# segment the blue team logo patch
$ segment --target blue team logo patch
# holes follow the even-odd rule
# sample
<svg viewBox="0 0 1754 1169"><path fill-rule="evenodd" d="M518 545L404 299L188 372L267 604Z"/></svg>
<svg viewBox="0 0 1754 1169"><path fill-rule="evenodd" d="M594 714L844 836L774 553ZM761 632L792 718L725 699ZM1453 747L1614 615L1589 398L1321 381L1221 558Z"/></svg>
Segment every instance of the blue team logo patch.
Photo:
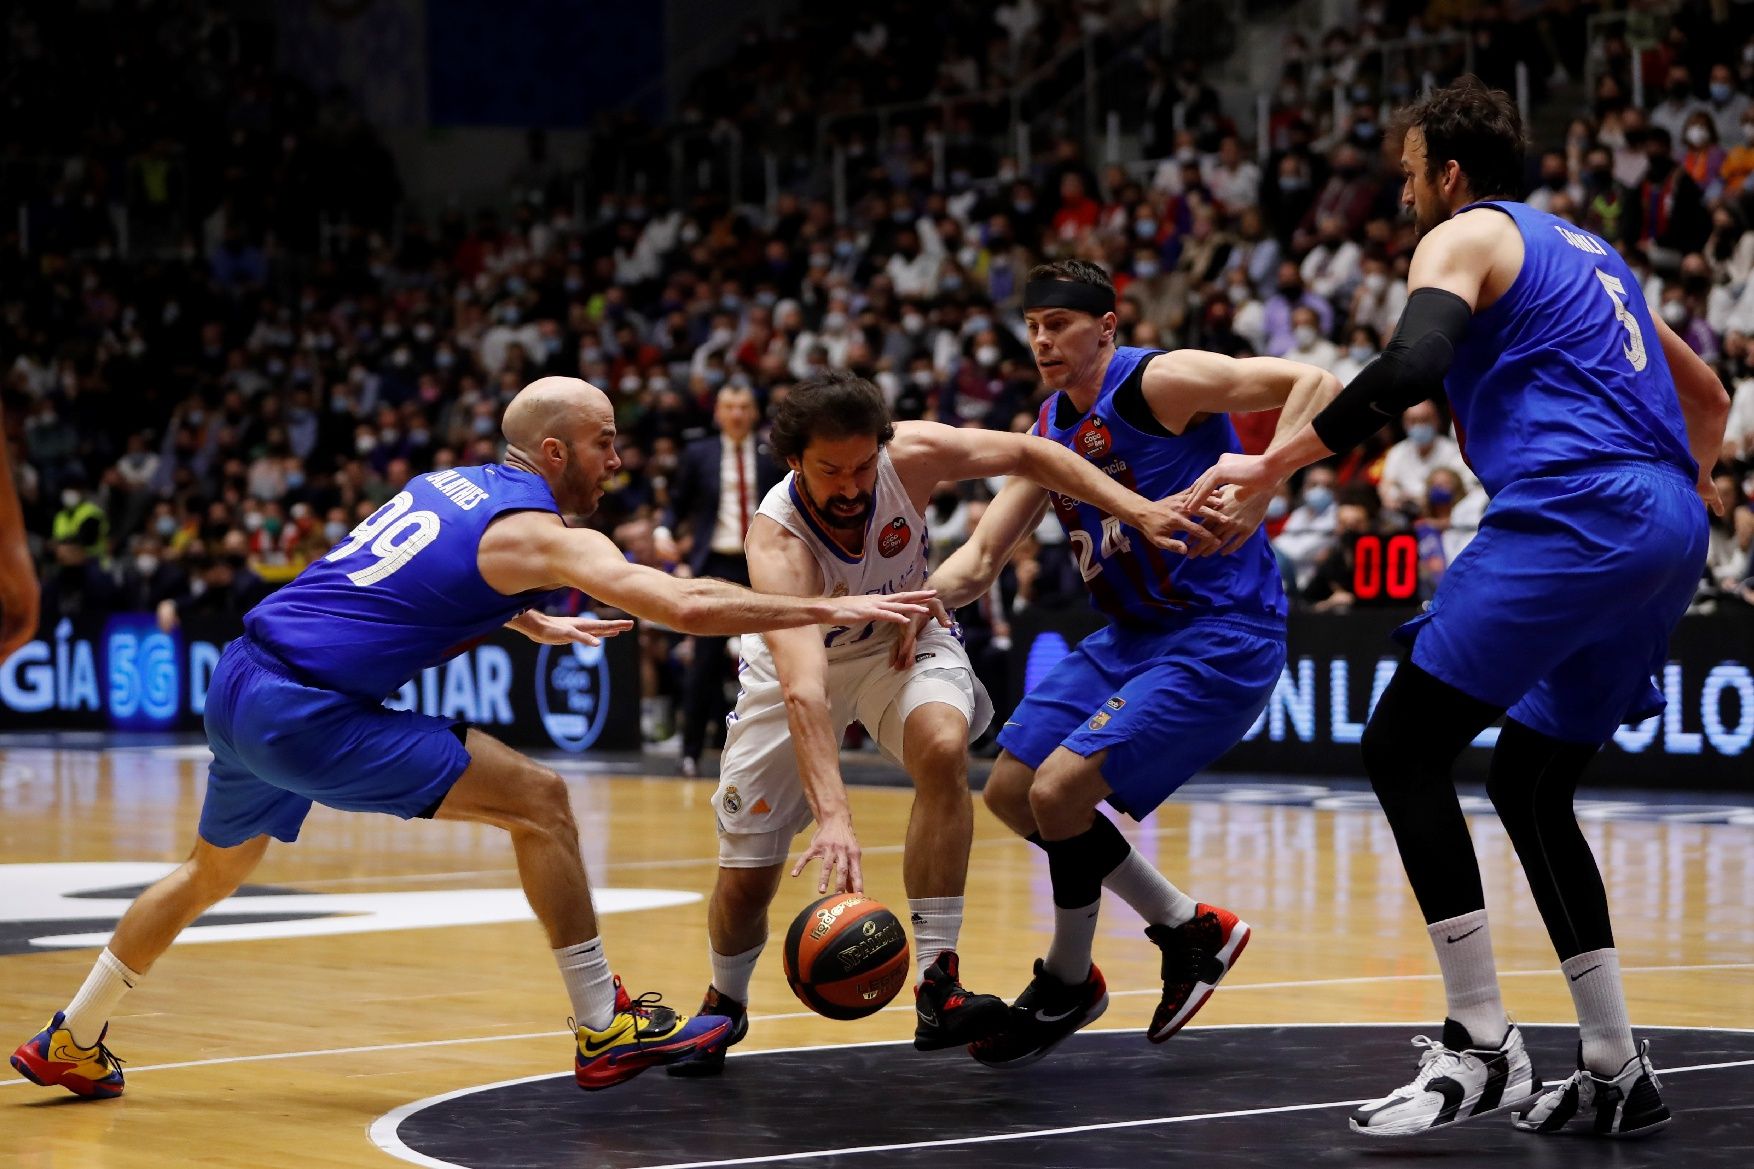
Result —
<svg viewBox="0 0 1754 1169"><path fill-rule="evenodd" d="M558 646L542 645L537 658L536 691L540 718L545 730L557 747L572 752L584 751L597 740L604 726L610 703L610 672L603 648L574 644Z"/></svg>

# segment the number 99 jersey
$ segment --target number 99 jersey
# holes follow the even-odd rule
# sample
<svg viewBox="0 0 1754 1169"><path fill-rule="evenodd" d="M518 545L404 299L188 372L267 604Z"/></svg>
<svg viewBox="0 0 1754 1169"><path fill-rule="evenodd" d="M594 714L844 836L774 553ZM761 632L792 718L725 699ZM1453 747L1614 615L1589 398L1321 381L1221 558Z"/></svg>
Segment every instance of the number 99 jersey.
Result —
<svg viewBox="0 0 1754 1169"><path fill-rule="evenodd" d="M347 538L248 613L243 621L248 634L309 684L378 702L421 670L444 661L551 594L541 590L509 596L496 591L479 575L478 550L483 532L495 517L517 510L559 511L552 493L539 475L506 465L495 464L437 471L411 479L402 491L353 529Z"/></svg>
<svg viewBox="0 0 1754 1169"><path fill-rule="evenodd" d="M1504 213L1514 221L1524 242L1524 262L1510 288L1492 305L1474 314L1444 381L1466 457L1488 493L1497 496L1511 481L1555 474L1608 460L1627 459L1668 463L1693 480L1699 471L1691 455L1673 381L1640 285L1621 257L1597 237L1519 202L1496 201L1473 204L1457 213Z"/></svg>

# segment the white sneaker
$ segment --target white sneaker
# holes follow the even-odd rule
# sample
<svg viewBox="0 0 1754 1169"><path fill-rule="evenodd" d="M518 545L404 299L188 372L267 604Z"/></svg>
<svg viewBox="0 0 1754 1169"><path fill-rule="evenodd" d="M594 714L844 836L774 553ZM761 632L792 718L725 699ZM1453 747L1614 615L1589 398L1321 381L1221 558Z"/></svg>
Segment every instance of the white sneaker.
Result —
<svg viewBox="0 0 1754 1169"><path fill-rule="evenodd" d="M1548 1089L1527 1111L1513 1112L1513 1123L1521 1130L1543 1134L1571 1131L1615 1138L1642 1136L1662 1128L1672 1117L1661 1097L1659 1081L1648 1056L1649 1043L1641 1044L1638 1053L1611 1078L1601 1078L1583 1068L1580 1044L1579 1068L1566 1080Z"/></svg>
<svg viewBox="0 0 1754 1169"><path fill-rule="evenodd" d="M1373 1136L1407 1136L1486 1115L1527 1101L1542 1090L1517 1026L1510 1024L1503 1042L1496 1048L1476 1047L1463 1026L1446 1018L1441 1043L1420 1035L1411 1042L1423 1049L1419 1072L1412 1082L1385 1097L1360 1106L1349 1118L1351 1130Z"/></svg>

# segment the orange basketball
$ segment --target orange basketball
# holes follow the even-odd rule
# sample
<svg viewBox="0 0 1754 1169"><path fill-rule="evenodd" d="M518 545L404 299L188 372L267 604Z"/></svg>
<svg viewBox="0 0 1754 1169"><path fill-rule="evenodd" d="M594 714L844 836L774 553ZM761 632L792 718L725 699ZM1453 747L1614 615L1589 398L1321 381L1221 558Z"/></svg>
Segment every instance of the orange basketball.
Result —
<svg viewBox="0 0 1754 1169"><path fill-rule="evenodd" d="M785 974L792 990L806 1006L829 1019L854 1020L873 1014L889 1004L907 979L909 951L904 927L897 917L879 902L862 894L842 893L825 896L802 909L787 932L784 949Z"/></svg>

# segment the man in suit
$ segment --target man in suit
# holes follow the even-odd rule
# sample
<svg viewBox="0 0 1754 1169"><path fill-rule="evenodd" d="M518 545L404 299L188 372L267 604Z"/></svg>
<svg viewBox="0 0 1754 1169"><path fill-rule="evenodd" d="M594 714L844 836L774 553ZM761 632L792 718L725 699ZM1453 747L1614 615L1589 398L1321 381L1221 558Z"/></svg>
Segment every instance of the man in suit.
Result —
<svg viewBox="0 0 1754 1169"><path fill-rule="evenodd" d="M748 586L750 580L742 542L754 513L767 491L778 483L784 472L754 432L760 415L751 389L727 385L716 394L714 419L718 434L692 442L682 454L671 499L669 529L691 538L684 562L693 576L711 576ZM681 765L684 775L695 776L705 741L707 720L724 714L724 684L727 668L724 637L696 637L684 682Z"/></svg>

